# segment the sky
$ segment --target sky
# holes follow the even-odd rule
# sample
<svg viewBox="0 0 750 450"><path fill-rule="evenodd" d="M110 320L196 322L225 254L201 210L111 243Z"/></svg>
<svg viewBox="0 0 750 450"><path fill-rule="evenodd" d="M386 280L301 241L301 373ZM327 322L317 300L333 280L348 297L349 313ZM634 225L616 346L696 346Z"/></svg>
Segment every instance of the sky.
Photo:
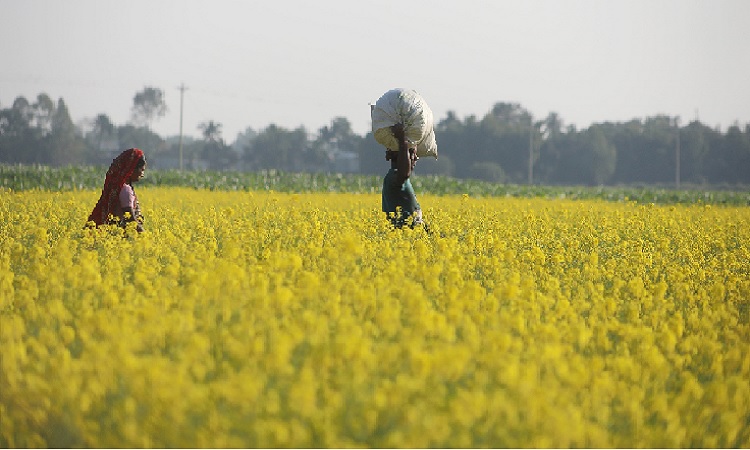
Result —
<svg viewBox="0 0 750 450"><path fill-rule="evenodd" d="M249 127L258 132L271 124L291 129L303 126L313 134L337 117L347 117L357 135L370 131L369 104L394 87L414 89L423 96L439 122L450 110L462 119L473 115L480 119L498 102L518 103L538 119L557 112L564 124L583 129L594 123L627 121L663 114L678 118L683 125L695 120L723 130L735 123L750 124L750 0L452 0L401 1L307 0L172 0L0 0L0 108L9 108L19 95L33 103L40 92L65 101L74 122L82 125L103 112L118 126L130 122L134 96L148 86L163 90L169 111L151 125L163 137L179 135L181 102L183 135L200 137L199 124L211 121L222 124L223 138L229 143Z"/></svg>

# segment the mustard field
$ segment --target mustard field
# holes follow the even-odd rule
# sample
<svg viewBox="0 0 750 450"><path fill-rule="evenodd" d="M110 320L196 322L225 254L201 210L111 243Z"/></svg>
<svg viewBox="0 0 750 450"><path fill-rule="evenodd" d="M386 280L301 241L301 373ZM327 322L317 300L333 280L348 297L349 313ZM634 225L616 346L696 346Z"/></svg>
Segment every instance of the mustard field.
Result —
<svg viewBox="0 0 750 450"><path fill-rule="evenodd" d="M0 447L636 447L750 447L750 208L746 206L642 204L630 201L562 200L418 195L431 229L390 229L380 210L380 194L232 192L144 186L138 190L147 232L82 228L100 193L96 190L57 192L0 190Z"/></svg>

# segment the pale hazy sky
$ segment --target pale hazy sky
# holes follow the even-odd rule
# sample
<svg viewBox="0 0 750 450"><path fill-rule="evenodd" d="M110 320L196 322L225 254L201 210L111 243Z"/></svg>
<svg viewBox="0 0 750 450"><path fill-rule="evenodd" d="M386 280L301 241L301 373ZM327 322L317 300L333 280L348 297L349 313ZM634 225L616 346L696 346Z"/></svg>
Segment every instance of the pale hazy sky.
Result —
<svg viewBox="0 0 750 450"><path fill-rule="evenodd" d="M157 0L0 0L0 108L8 108L19 94L33 102L40 92L65 100L75 123L105 112L117 126L128 122L134 95L148 85L164 90L169 112L152 126L163 137L179 134L180 84L186 83L183 130L186 135L199 136L198 124L211 120L223 124L224 137L230 143L248 126L258 131L272 123L291 129L303 125L313 133L339 115L348 118L359 135L369 131L369 104L394 86L414 89L423 95L439 121L451 109L462 119L472 114L480 118L498 102L518 102L539 119L554 111L568 124L584 128L595 122L628 120L663 114L680 117L683 124L695 120L724 129L735 122L750 123L750 0L737 0L443 1L267 0L263 1L193 0L165 1Z"/></svg>

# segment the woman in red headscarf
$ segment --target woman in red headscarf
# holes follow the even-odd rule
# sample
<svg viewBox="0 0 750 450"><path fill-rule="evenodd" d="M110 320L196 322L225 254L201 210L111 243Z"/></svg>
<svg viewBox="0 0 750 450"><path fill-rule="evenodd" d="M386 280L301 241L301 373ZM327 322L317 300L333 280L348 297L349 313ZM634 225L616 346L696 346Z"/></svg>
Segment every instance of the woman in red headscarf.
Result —
<svg viewBox="0 0 750 450"><path fill-rule="evenodd" d="M144 175L146 164L145 156L142 150L134 147L123 152L113 160L106 175L104 186L101 196L89 217L88 222L92 222L97 226L104 224L117 224L123 227L129 222L136 221L138 232L143 231L142 224L143 220L141 215L138 201L131 183L139 181Z"/></svg>

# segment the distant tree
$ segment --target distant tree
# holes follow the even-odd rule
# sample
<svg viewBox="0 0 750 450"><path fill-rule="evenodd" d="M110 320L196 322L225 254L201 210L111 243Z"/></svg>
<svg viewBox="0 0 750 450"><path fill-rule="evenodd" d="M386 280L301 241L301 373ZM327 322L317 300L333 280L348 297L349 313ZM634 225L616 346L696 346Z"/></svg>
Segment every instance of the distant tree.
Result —
<svg viewBox="0 0 750 450"><path fill-rule="evenodd" d="M191 136L183 136L182 152L184 164L184 168L191 170L204 169L208 166L204 165L203 153L205 149L205 142L201 139L196 139ZM168 138L165 142L164 150L159 152L156 156L150 159L150 166L153 162L153 168L175 168L179 167L180 146L178 136Z"/></svg>
<svg viewBox="0 0 750 450"><path fill-rule="evenodd" d="M534 142L535 148L539 153L537 159L534 164L534 182L549 183L554 177L554 173L557 169L556 165L560 158L560 151L559 142L564 132L563 127L563 121L557 113L551 111L547 116L539 125L539 132L538 139Z"/></svg>
<svg viewBox="0 0 750 450"><path fill-rule="evenodd" d="M680 176L682 181L689 183L705 183L708 179L708 175L706 172L707 165L706 164L710 149L711 141L718 141L715 131L697 121L693 121L680 130Z"/></svg>
<svg viewBox="0 0 750 450"><path fill-rule="evenodd" d="M724 170L720 173L714 173L712 178L714 182L721 183L750 183L750 135L742 131L738 124L729 127L721 142L713 148L710 154L711 159L724 162Z"/></svg>
<svg viewBox="0 0 750 450"><path fill-rule="evenodd" d="M353 131L350 122L345 117L337 117L332 120L330 125L327 125L320 128L317 136L311 143L305 157L305 163L309 169L316 171L323 170L335 170L334 159L341 152L351 152L358 153L362 138L356 135Z"/></svg>
<svg viewBox="0 0 750 450"><path fill-rule="evenodd" d="M496 183L501 183L505 181L505 174L501 166L494 162L475 162L469 166L469 173L471 174L470 178Z"/></svg>
<svg viewBox="0 0 750 450"><path fill-rule="evenodd" d="M451 110L447 112L446 117L438 122L436 129L440 131L444 131L455 130L459 129L462 125L461 121L457 117L455 112Z"/></svg>
<svg viewBox="0 0 750 450"><path fill-rule="evenodd" d="M498 164L504 169L506 177L515 182L524 182L528 181L529 147L530 133L534 134L534 142L541 142L539 128L540 124L532 123L532 115L517 103L496 103L492 110L484 117L480 123L481 138L473 156L472 162L493 162Z"/></svg>
<svg viewBox="0 0 750 450"><path fill-rule="evenodd" d="M544 128L545 128L544 138L539 144L539 156L534 166L534 180L543 183L558 183L557 176L560 161L563 157L562 153L564 141L567 139L563 129L562 123L553 112L545 120Z"/></svg>
<svg viewBox="0 0 750 450"><path fill-rule="evenodd" d="M144 127L139 127L129 124L117 127L116 132L118 138L119 148L124 149L136 147L143 150L146 154L148 159L149 155L164 148L164 141L159 135Z"/></svg>
<svg viewBox="0 0 750 450"><path fill-rule="evenodd" d="M453 176L455 172L455 164L452 159L452 158L446 155L440 155L438 160L434 160L430 158L423 162L420 160L416 167L416 174L432 175Z"/></svg>
<svg viewBox="0 0 750 450"><path fill-rule="evenodd" d="M54 111L51 118L51 132L45 136L43 142L43 148L46 153L45 158L45 163L55 166L60 166L78 164L83 162L85 151L85 143L72 121L68 110L64 100L60 98Z"/></svg>
<svg viewBox="0 0 750 450"><path fill-rule="evenodd" d="M16 122L19 123L23 122L28 126L32 122L34 115L34 109L25 97L20 96L15 99L13 103L12 108L16 117Z"/></svg>
<svg viewBox="0 0 750 450"><path fill-rule="evenodd" d="M512 103L498 102L493 107L491 111L487 114L486 118L491 118L495 119L495 123L500 124L505 127L515 129L521 127L527 126L531 117L530 113L519 104L517 103Z"/></svg>
<svg viewBox="0 0 750 450"><path fill-rule="evenodd" d="M639 148L643 151L640 155L640 172L646 182L654 183L672 183L675 178L675 153L676 139L674 127L674 118L663 115L648 118L644 121L643 136L643 145Z"/></svg>
<svg viewBox="0 0 750 450"><path fill-rule="evenodd" d="M634 119L624 123L617 123L607 122L599 125L599 129L603 131L610 142L614 145L617 150L617 158L615 166L615 171L611 181L614 183L632 183L639 178L641 152L642 152L644 126L640 119ZM569 136L578 133L576 132L572 133L568 132Z"/></svg>
<svg viewBox="0 0 750 450"><path fill-rule="evenodd" d="M239 160L238 155L231 147L226 145L222 137L222 124L210 120L210 121L199 124L198 128L201 130L204 142L202 154L202 158L208 163L208 167L213 170L223 170L231 168Z"/></svg>
<svg viewBox="0 0 750 450"><path fill-rule="evenodd" d="M578 132L570 132L558 135L553 142L545 142L542 147L542 159L540 159L539 168L545 182L556 184L572 184L603 185L609 183L614 173L617 161L617 150L613 144L607 140L606 136L601 126L593 125L588 129Z"/></svg>
<svg viewBox="0 0 750 450"><path fill-rule="evenodd" d="M150 123L156 118L163 117L167 111L167 107L163 92L160 88L146 87L140 92L136 93L133 100L132 113L132 117L135 124L141 126L150 127Z"/></svg>
<svg viewBox="0 0 750 450"><path fill-rule="evenodd" d="M550 112L543 122L545 131L545 138L553 138L561 133L562 133L563 124L562 120L558 114L554 112Z"/></svg>
<svg viewBox="0 0 750 450"><path fill-rule="evenodd" d="M623 183L673 183L675 178L675 145L676 135L674 127L674 118L661 115L642 120L636 119L620 124L607 123L598 127L605 133L608 141L614 144L617 150L617 159L615 173L612 178L612 182Z"/></svg>
<svg viewBox="0 0 750 450"><path fill-rule="evenodd" d="M385 160L385 148L376 141L372 133L368 132L358 146L359 164L359 172L364 174L373 175L384 175L390 167L390 163Z"/></svg>
<svg viewBox="0 0 750 450"><path fill-rule="evenodd" d="M36 103L32 106L33 112L33 121L32 125L38 129L41 135L48 135L52 130L52 123L56 110L55 103L46 93L38 94Z"/></svg>
<svg viewBox="0 0 750 450"><path fill-rule="evenodd" d="M438 122L434 132L438 146L439 158L435 165L439 167L442 161L453 162L452 166L446 162L446 169L450 171L450 175L462 178L470 177L469 166L481 157L483 136L475 116L469 116L463 122L456 117L454 113L449 112L446 118ZM425 169L421 167L417 170L424 171Z"/></svg>
<svg viewBox="0 0 750 450"><path fill-rule="evenodd" d="M322 141L331 142L339 143L351 138L354 134L352 130L350 122L345 117L336 117L331 121L331 125L321 127L319 131L319 136Z"/></svg>
<svg viewBox="0 0 750 450"><path fill-rule="evenodd" d="M0 110L0 161L8 163L26 163L37 162L35 159L38 141L40 137L32 125L34 113L32 106L25 97L19 96L14 101L11 108Z"/></svg>
<svg viewBox="0 0 750 450"><path fill-rule="evenodd" d="M243 153L245 148L248 147L252 140L256 137L258 133L250 127L247 127L243 132L239 132L236 137L232 145L233 149L239 154Z"/></svg>
<svg viewBox="0 0 750 450"><path fill-rule="evenodd" d="M305 127L301 127L291 130L272 124L259 133L246 150L244 157L247 164L252 170L263 169L274 169L286 171L300 171L304 166L305 153L308 145Z"/></svg>
<svg viewBox="0 0 750 450"><path fill-rule="evenodd" d="M212 120L202 123L198 125L198 129L201 130L205 142L214 142L223 140L221 136L222 134L222 123L217 123Z"/></svg>
<svg viewBox="0 0 750 450"><path fill-rule="evenodd" d="M63 98L55 105L47 94L38 94L36 103L30 104L23 96L16 98L11 109L0 110L0 161L12 163L61 165L79 163L83 161L84 142L73 124Z"/></svg>
<svg viewBox="0 0 750 450"><path fill-rule="evenodd" d="M104 137L111 137L115 131L115 127L108 116L102 113L98 115L94 120L92 132L96 135L96 147L97 151L101 151L101 147Z"/></svg>
<svg viewBox="0 0 750 450"><path fill-rule="evenodd" d="M615 170L617 151L614 145L608 141L603 131L593 126L583 133L582 140L580 144L579 152L581 163L586 159L590 162L584 166L583 181L589 184L596 185L603 185L609 182Z"/></svg>

